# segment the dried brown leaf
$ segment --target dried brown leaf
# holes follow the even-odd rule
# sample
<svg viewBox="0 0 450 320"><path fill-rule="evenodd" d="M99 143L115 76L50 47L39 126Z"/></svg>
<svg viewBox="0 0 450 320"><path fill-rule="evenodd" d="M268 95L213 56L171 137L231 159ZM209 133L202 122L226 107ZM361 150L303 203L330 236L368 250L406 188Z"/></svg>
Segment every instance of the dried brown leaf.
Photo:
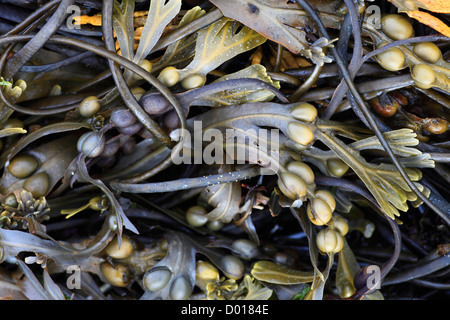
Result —
<svg viewBox="0 0 450 320"><path fill-rule="evenodd" d="M313 29L314 25L306 13L295 3L285 1L273 0L211 0L211 2L219 8L225 16L234 19L238 21L273 41L281 44L293 53L297 54L301 53L309 47L305 37L306 33L305 29ZM337 28L341 18L331 13L335 12L335 2L327 1L315 1L314 6L320 13L321 18L326 27L330 27Z"/></svg>

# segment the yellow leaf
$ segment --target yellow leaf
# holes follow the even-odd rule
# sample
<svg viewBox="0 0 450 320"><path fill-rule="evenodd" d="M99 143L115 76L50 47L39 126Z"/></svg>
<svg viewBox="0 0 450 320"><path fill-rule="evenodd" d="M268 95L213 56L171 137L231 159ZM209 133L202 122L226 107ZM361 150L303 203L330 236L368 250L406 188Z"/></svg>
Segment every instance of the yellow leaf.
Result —
<svg viewBox="0 0 450 320"><path fill-rule="evenodd" d="M178 13L181 7L181 0L171 0L167 1L159 0L151 1L147 19L142 31L140 42L132 62L138 63L142 61L149 53L161 36L165 28Z"/></svg>
<svg viewBox="0 0 450 320"><path fill-rule="evenodd" d="M409 17L413 18L426 25L427 25L437 31L448 37L450 37L450 27L448 26L440 20L432 15L428 13L419 11L405 11L405 12Z"/></svg>
<svg viewBox="0 0 450 320"><path fill-rule="evenodd" d="M433 12L442 13L450 13L450 2L447 0L388 0L392 3L398 8L399 12L414 11L420 8Z"/></svg>
<svg viewBox="0 0 450 320"><path fill-rule="evenodd" d="M417 6L430 11L441 13L450 13L450 2L447 0L417 0L413 1L415 2Z"/></svg>
<svg viewBox="0 0 450 320"><path fill-rule="evenodd" d="M312 282L315 278L313 272L305 272L292 269L285 266L279 265L273 262L269 261L259 261L255 263L251 272L253 277L261 281L285 285L289 285Z"/></svg>
<svg viewBox="0 0 450 320"><path fill-rule="evenodd" d="M215 69L223 63L237 55L252 49L260 45L266 41L266 38L248 27L244 26L240 29L240 24L228 18L222 18L206 28L198 31L195 50L195 54L194 58L190 64L180 71L180 81L194 74L198 74L206 76L206 74Z"/></svg>
<svg viewBox="0 0 450 320"><path fill-rule="evenodd" d="M7 128L0 130L0 138L1 138L12 135L17 134L22 134L27 133L27 131L21 128Z"/></svg>

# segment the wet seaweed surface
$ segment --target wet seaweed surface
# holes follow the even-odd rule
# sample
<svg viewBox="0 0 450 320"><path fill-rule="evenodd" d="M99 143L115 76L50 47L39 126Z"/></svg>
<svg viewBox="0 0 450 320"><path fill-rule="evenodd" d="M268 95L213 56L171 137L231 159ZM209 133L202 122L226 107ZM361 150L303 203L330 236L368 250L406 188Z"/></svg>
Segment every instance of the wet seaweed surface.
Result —
<svg viewBox="0 0 450 320"><path fill-rule="evenodd" d="M449 117L450 70L447 7L426 7L423 1L249 0L180 1L176 0L0 1L0 205L0 299L22 300L349 300L448 299L450 291ZM417 8L433 13L426 21Z"/></svg>

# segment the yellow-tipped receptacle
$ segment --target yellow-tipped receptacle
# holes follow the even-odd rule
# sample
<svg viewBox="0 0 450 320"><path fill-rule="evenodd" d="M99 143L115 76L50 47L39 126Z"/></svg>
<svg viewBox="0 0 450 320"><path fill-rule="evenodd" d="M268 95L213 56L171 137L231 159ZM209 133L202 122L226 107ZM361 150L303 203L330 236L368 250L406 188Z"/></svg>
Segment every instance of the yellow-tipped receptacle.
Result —
<svg viewBox="0 0 450 320"><path fill-rule="evenodd" d="M381 30L390 38L394 40L401 40L409 38L414 35L414 30L412 25L408 18L404 16L397 14L387 14L381 18Z"/></svg>
<svg viewBox="0 0 450 320"><path fill-rule="evenodd" d="M307 191L305 182L301 178L295 174L290 172L285 172L280 174L278 181L278 186L281 192L287 197L292 200L301 199L305 196Z"/></svg>
<svg viewBox="0 0 450 320"><path fill-rule="evenodd" d="M401 70L404 66L405 62L405 57L403 53L399 48L394 47L384 51L377 55L376 56L378 63L385 69L389 71L397 71ZM382 47L386 45L388 43L384 42L377 47L377 49Z"/></svg>
<svg viewBox="0 0 450 320"><path fill-rule="evenodd" d="M174 67L170 66L162 70L158 77L159 82L160 81L168 87L170 87L174 85L179 81L180 75L178 70Z"/></svg>
<svg viewBox="0 0 450 320"><path fill-rule="evenodd" d="M316 118L318 113L316 107L309 103L304 102L296 105L291 109L290 114L296 119L302 121L311 122Z"/></svg>
<svg viewBox="0 0 450 320"><path fill-rule="evenodd" d="M319 226L327 224L331 219L332 215L332 211L329 205L323 200L319 198L314 198L308 205L307 210L307 214L309 218L312 223Z"/></svg>
<svg viewBox="0 0 450 320"><path fill-rule="evenodd" d="M342 235L338 232L330 228L326 228L321 230L316 237L316 243L319 250L324 253L337 253L341 251L343 247L344 241Z"/></svg>
<svg viewBox="0 0 450 320"><path fill-rule="evenodd" d="M286 168L288 171L293 173L300 177L306 184L310 184L314 183L315 176L313 170L306 163L299 161L295 161L290 163L289 163Z"/></svg>
<svg viewBox="0 0 450 320"><path fill-rule="evenodd" d="M413 78L417 87L424 89L428 89L432 87L436 79L436 75L433 69L429 66L425 64L419 64L413 67L412 74Z"/></svg>
<svg viewBox="0 0 450 320"><path fill-rule="evenodd" d="M418 43L414 46L413 51L414 52L416 56L420 58L426 62L433 64L440 60L442 56L442 52L441 51L437 45L431 42L420 42L422 43Z"/></svg>
<svg viewBox="0 0 450 320"><path fill-rule="evenodd" d="M333 213L336 207L336 202L333 196L329 191L323 190L319 190L315 192L315 197L323 200L327 203L330 208Z"/></svg>
<svg viewBox="0 0 450 320"><path fill-rule="evenodd" d="M294 141L304 146L307 145L313 141L314 137L314 135L311 129L307 126L297 122L292 122L290 123L289 123L287 128L289 137Z"/></svg>
<svg viewBox="0 0 450 320"><path fill-rule="evenodd" d="M99 99L95 96L89 96L82 100L80 104L77 109L80 115L84 117L91 117L100 111L101 106L99 102Z"/></svg>
<svg viewBox="0 0 450 320"><path fill-rule="evenodd" d="M204 85L206 81L206 79L203 75L197 74L193 74L195 75L191 75L185 78L181 81L181 85L184 89L188 90L200 87Z"/></svg>

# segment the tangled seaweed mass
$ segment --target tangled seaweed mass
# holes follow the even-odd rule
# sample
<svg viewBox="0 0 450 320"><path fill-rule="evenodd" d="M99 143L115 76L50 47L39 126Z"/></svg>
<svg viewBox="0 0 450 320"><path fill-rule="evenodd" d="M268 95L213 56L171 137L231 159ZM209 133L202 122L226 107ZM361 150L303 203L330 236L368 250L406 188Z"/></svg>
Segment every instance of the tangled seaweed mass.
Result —
<svg viewBox="0 0 450 320"><path fill-rule="evenodd" d="M449 166L450 53L448 3L423 1L241 0L182 1L178 0L53 0L49 1L19 0L0 2L0 164L1 168L0 191L0 299L115 300L219 300L428 299L449 297L450 236Z"/></svg>

